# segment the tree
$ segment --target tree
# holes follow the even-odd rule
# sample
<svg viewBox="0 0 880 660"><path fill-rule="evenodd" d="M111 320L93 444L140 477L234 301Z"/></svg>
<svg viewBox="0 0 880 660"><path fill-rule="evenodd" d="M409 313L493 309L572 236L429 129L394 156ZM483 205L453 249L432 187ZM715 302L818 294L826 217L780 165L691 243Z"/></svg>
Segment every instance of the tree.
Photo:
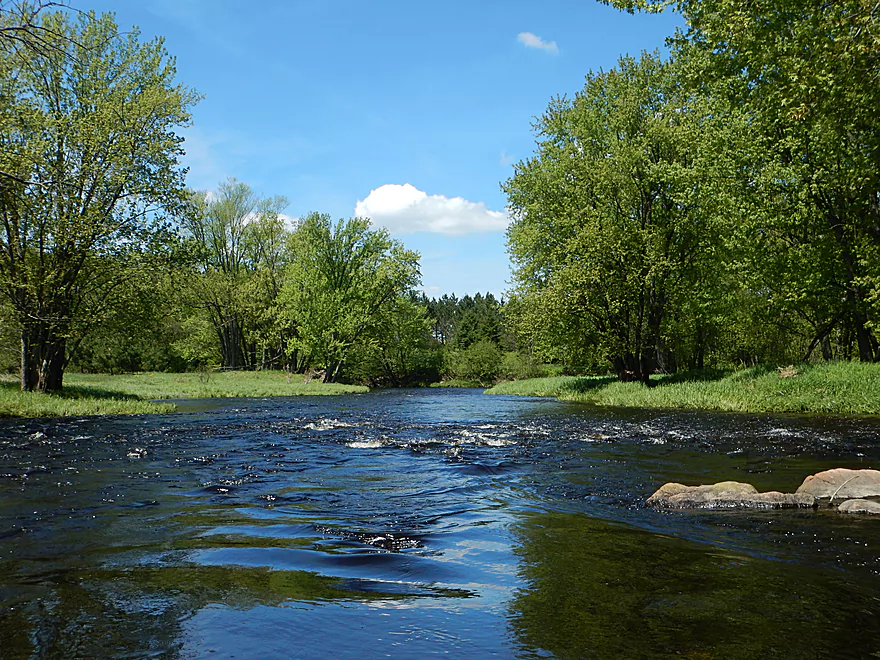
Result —
<svg viewBox="0 0 880 660"><path fill-rule="evenodd" d="M57 35L51 34L51 30L37 20L41 12L49 8L64 6L59 2L40 0L35 2L26 0L0 0L0 48L9 51L22 48L35 51L45 51L55 47L54 40L48 37Z"/></svg>
<svg viewBox="0 0 880 660"><path fill-rule="evenodd" d="M174 344L180 339L181 329L172 314L171 296L170 290L179 285L172 271L164 273L152 271L126 281L125 305L115 306L111 313L105 316L100 324L83 339L76 352L71 357L67 370L78 369L84 372L99 373L115 373L145 371L184 371L187 365Z"/></svg>
<svg viewBox="0 0 880 660"><path fill-rule="evenodd" d="M454 295L445 294L439 298L429 300L423 293L421 300L427 311L427 315L431 320L431 337L443 346L451 343L454 333L458 312L459 299Z"/></svg>
<svg viewBox="0 0 880 660"><path fill-rule="evenodd" d="M588 75L585 87L573 100L555 99L537 125L539 139L537 156L515 166L515 174L505 185L513 220L508 232L508 246L513 261L521 331L538 345L585 347L609 361L621 379L645 381L655 368L672 370L669 325L682 312L700 282L712 272L714 234L695 168L697 137L703 130L691 100L679 96L668 66L655 56L645 55L639 61L624 57L611 72Z"/></svg>
<svg viewBox="0 0 880 660"><path fill-rule="evenodd" d="M742 184L756 211L744 218L758 251L767 258L756 263L777 304L812 327L810 350L840 329L845 344L855 343L860 360L880 360L878 333L880 293L880 126L877 110L880 105L880 17L876 3L869 0L761 0L745 3L735 0L619 0L612 3L627 10L644 9L655 11L672 6L686 18L688 27L674 39L676 51L700 62L681 82L721 98L748 117L757 146L752 162L741 172Z"/></svg>
<svg viewBox="0 0 880 660"><path fill-rule="evenodd" d="M288 201L282 197L261 198L245 183L230 179L220 185L217 194L194 193L183 220L184 235L191 241L196 264L183 296L186 306L201 313L215 333L223 367L234 369L255 366L279 357L282 352L283 337L279 336L271 312L280 287L281 272L284 267L287 231L280 215Z"/></svg>
<svg viewBox="0 0 880 660"><path fill-rule="evenodd" d="M175 68L160 39L141 43L136 29L121 37L111 15L80 14L75 20L62 12L41 14L37 19L48 48L18 49L2 54L0 84L0 160L0 170L12 174L0 183L0 290L11 303L21 335L21 388L48 392L61 389L64 369L77 345L121 299L122 284L155 256L165 252L171 238L161 212L180 203L184 172L179 166L182 139L175 131L190 121L189 107L198 100L193 91L174 82Z"/></svg>
<svg viewBox="0 0 880 660"><path fill-rule="evenodd" d="M466 295L459 301L453 334L455 348L464 349L477 342L484 340L488 340L497 344L501 337L502 329L501 306L492 293L488 292L484 297L480 292L473 297Z"/></svg>
<svg viewBox="0 0 880 660"><path fill-rule="evenodd" d="M437 345L429 340L429 322L426 316L426 308L415 295L402 295L397 297L384 307L368 342L361 342L349 352L345 368L345 377L373 385L396 387L416 385L427 385L440 380L443 356Z"/></svg>
<svg viewBox="0 0 880 660"><path fill-rule="evenodd" d="M329 215L313 213L300 221L291 238L290 261L279 297L281 314L296 328L296 335L288 341L290 349L302 351L312 363L325 370L324 382L335 382L350 351L354 346L374 343L378 338L383 318L389 316L398 299L411 293L420 280L419 255L406 249L383 229L372 229L368 219L354 218L333 224Z"/></svg>
<svg viewBox="0 0 880 660"><path fill-rule="evenodd" d="M486 339L482 339L471 344L465 349L457 351L450 356L451 368L454 376L463 380L481 383L490 383L494 381L500 372L502 361L502 354L496 342Z"/></svg>

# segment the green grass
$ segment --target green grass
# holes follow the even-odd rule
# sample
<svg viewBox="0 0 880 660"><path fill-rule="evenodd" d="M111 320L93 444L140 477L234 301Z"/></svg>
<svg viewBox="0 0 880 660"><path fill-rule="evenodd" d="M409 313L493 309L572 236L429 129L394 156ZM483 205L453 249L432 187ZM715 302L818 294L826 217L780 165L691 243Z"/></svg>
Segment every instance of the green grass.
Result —
<svg viewBox="0 0 880 660"><path fill-rule="evenodd" d="M158 403L142 399L132 395L90 387L76 386L66 386L61 394L45 394L21 391L18 382L0 381L0 417L57 417L122 414L153 414L173 412L177 407L171 402Z"/></svg>
<svg viewBox="0 0 880 660"><path fill-rule="evenodd" d="M477 388L486 387L487 383L474 380L470 380L454 378L430 384L429 387L434 388Z"/></svg>
<svg viewBox="0 0 880 660"><path fill-rule="evenodd" d="M528 396L550 396L560 398L572 394L576 394L591 389L605 386L616 380L613 376L554 376L548 377L527 379L516 381L502 382L487 390L486 394L504 394Z"/></svg>
<svg viewBox="0 0 880 660"><path fill-rule="evenodd" d="M369 388L359 385L325 384L316 379L304 384L302 375L293 374L289 384L283 371L227 371L225 372L173 373L149 372L109 376L101 374L70 374L65 376L65 382L71 385L97 387L149 399L206 398L254 397L343 394L368 392Z"/></svg>
<svg viewBox="0 0 880 660"><path fill-rule="evenodd" d="M30 417L168 413L177 409L173 403L159 400L167 399L320 395L359 393L370 391L366 386L327 384L316 381L304 383L302 375L293 375L289 384L283 372L162 373L150 372L123 375L83 374L70 373L65 375L65 385L62 393L50 395L20 391L17 381L11 377L3 377L0 381L0 417Z"/></svg>
<svg viewBox="0 0 880 660"><path fill-rule="evenodd" d="M750 412L800 412L836 415L880 415L880 365L850 362L836 362L797 366L793 374L783 378L776 367L760 366L733 372L707 372L651 377L655 385L649 388L640 383L622 383L611 377L560 377L533 379L500 384L488 390L488 394L507 394L556 397L561 400L582 402L611 407L672 408Z"/></svg>

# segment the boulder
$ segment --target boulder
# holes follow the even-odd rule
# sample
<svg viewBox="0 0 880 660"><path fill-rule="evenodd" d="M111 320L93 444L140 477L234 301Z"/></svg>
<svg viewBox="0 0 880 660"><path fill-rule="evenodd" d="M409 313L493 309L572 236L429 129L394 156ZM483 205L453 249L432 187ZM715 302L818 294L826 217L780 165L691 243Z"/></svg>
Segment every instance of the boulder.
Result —
<svg viewBox="0 0 880 660"><path fill-rule="evenodd" d="M851 499L840 504L838 511L845 513L868 514L880 515L880 502L863 499Z"/></svg>
<svg viewBox="0 0 880 660"><path fill-rule="evenodd" d="M665 484L650 497L648 498L646 503L651 506L663 507L667 505L670 498L673 496L690 491L694 488L679 483L671 482ZM727 483L736 483L734 482L724 482ZM747 484L742 484L746 486Z"/></svg>
<svg viewBox="0 0 880 660"><path fill-rule="evenodd" d="M757 509L802 508L814 507L815 499L809 494L788 494L775 491L760 493L752 485L739 482L728 481L710 485L688 486L676 483L666 483L647 500L647 504L658 508L679 509L734 509L738 508Z"/></svg>
<svg viewBox="0 0 880 660"><path fill-rule="evenodd" d="M807 494L817 498L825 498L845 500L876 496L880 496L880 471L871 469L856 470L841 468L836 468L808 476L797 490L797 494Z"/></svg>

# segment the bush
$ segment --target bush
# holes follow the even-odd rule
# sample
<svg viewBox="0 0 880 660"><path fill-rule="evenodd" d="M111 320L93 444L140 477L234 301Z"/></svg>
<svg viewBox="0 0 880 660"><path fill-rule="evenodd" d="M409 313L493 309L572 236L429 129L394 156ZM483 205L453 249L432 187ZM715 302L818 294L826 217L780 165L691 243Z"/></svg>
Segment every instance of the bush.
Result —
<svg viewBox="0 0 880 660"><path fill-rule="evenodd" d="M450 362L450 368L453 377L458 379L483 383L493 382L498 376L500 372L502 359L502 353L496 344L489 340L482 340L474 343L466 349L452 354Z"/></svg>
<svg viewBox="0 0 880 660"><path fill-rule="evenodd" d="M546 375L540 364L538 364L532 355L513 351L504 353L500 366L500 377L507 380L519 380L538 377Z"/></svg>

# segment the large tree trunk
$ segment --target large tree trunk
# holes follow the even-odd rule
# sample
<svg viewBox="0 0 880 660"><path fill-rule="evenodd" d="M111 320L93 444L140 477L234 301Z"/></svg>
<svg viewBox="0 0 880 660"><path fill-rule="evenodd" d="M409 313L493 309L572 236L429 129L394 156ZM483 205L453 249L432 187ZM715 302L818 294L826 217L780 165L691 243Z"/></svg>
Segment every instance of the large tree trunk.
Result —
<svg viewBox="0 0 880 660"><path fill-rule="evenodd" d="M336 383L339 373L344 361L344 357L338 360L332 370L329 365L325 372L323 380L324 383Z"/></svg>
<svg viewBox="0 0 880 660"><path fill-rule="evenodd" d="M693 353L690 358L689 365L689 369L694 369L703 370L705 362L705 330L703 324L697 320L696 326Z"/></svg>
<svg viewBox="0 0 880 660"><path fill-rule="evenodd" d="M227 320L223 326L220 334L221 346L221 354L223 362L223 367L231 369L238 369L245 365L245 358L242 343L242 335L239 322L234 317Z"/></svg>
<svg viewBox="0 0 880 660"><path fill-rule="evenodd" d="M640 380L640 368L639 361L631 352L626 354L612 358L611 361L618 378L622 382L630 382Z"/></svg>
<svg viewBox="0 0 880 660"><path fill-rule="evenodd" d="M637 356L632 353L626 353L625 355L612 358L611 361L620 382L640 382L649 387L651 386L650 377L652 370L652 361L650 357L643 355Z"/></svg>
<svg viewBox="0 0 880 660"><path fill-rule="evenodd" d="M658 336L656 343L656 363L657 369L662 373L669 374L677 372L677 360L674 352L669 350L664 340Z"/></svg>
<svg viewBox="0 0 880 660"><path fill-rule="evenodd" d="M21 388L26 391L57 392L63 388L63 374L67 363L66 350L66 339L53 334L46 326L31 326L25 325L21 332Z"/></svg>
<svg viewBox="0 0 880 660"><path fill-rule="evenodd" d="M27 326L23 326L21 332L21 352L20 375L21 389L24 391L32 391L36 390L39 380L39 362L37 352L39 343L37 332L31 327Z"/></svg>
<svg viewBox="0 0 880 660"><path fill-rule="evenodd" d="M38 389L42 393L62 391L63 383L63 375L66 364L66 339L54 337L46 341L43 347L43 358L40 369Z"/></svg>
<svg viewBox="0 0 880 660"><path fill-rule="evenodd" d="M853 315L853 321L855 326L856 336L860 360L864 362L872 362L876 361L880 352L880 347L876 338L871 330L866 326L867 320L862 313L858 312Z"/></svg>

